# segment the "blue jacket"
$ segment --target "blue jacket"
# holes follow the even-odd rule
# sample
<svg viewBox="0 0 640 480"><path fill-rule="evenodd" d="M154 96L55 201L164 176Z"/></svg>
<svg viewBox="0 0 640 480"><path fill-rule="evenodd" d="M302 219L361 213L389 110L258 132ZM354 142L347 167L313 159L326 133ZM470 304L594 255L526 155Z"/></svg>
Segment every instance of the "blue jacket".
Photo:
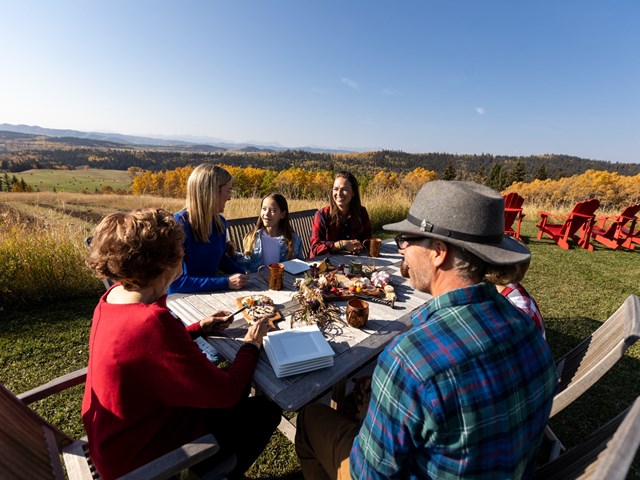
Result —
<svg viewBox="0 0 640 480"><path fill-rule="evenodd" d="M261 236L264 229L261 228L257 231L252 253L249 257L240 252L236 254L236 262L243 266L246 269L247 273L256 272L258 268L262 265L262 245ZM293 250L293 258L302 259L302 242L299 236L294 231L292 236ZM288 260L287 255L288 251L286 241L283 235L278 237L280 248L280 256L279 261L282 262Z"/></svg>
<svg viewBox="0 0 640 480"><path fill-rule="evenodd" d="M183 274L170 285L168 293L190 293L207 291L224 290L229 288L228 275L236 273L244 273L244 269L225 254L226 242L227 220L220 216L224 227L222 233L218 233L214 225L208 242L200 242L195 238L186 209L174 214L175 219L183 226L185 236L184 247L185 255L183 261Z"/></svg>

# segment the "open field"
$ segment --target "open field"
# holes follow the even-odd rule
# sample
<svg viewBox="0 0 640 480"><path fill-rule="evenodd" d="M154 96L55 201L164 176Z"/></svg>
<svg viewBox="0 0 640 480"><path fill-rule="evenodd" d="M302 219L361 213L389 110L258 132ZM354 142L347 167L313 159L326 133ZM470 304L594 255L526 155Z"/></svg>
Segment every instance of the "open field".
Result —
<svg viewBox="0 0 640 480"><path fill-rule="evenodd" d="M127 191L131 185L132 179L127 171L119 170L91 169L63 170L61 169L33 169L15 173L17 179L23 179L29 186L42 192L49 191L77 193L85 191L89 193L101 192L103 188L108 186L114 190L122 190Z"/></svg>
<svg viewBox="0 0 640 480"><path fill-rule="evenodd" d="M54 377L86 365L88 353L87 345L92 311L102 290L100 282L84 278L80 284L68 282L69 277L79 277L82 259L86 252L81 241L98 217L111 211L149 206L160 206L175 211L183 205L181 200L146 197L34 194L0 194L0 207L10 207L0 212L0 254L4 255L3 244L16 236L6 229L16 228L16 222L7 220L12 215L28 217L31 226L24 236L34 236L37 231L52 232L61 229L54 237L59 244L70 238L79 247L74 257L80 266L71 273L58 275L57 283L64 284L52 296L41 291L55 286L45 283L46 273L26 274L23 283L31 279L33 296L40 292L43 302L21 302L5 308L0 319L0 381L16 392L25 391ZM640 295L640 251L613 251L597 245L594 252L582 250L562 250L547 239L536 240L537 207L528 206L523 226L523 234L533 254L532 265L523 284L536 297L545 319L548 340L556 359L560 357L592 332L613 313L629 294ZM575 444L633 401L640 393L640 343L631 348L622 360L582 397L550 421L553 429L567 445ZM250 474L250 478L302 478L293 448L283 436L277 435ZM82 389L78 387L62 398L38 402L37 409L55 424L78 435L83 435L79 415ZM399 213L388 213L384 207L395 203L400 211L408 206L409 200L390 198L365 198L364 203L376 216L378 224L384 216L389 222ZM230 218L244 216L257 211L258 200L233 199L224 214ZM319 207L317 203L291 202L291 211ZM640 463L637 458L630 478L640 479Z"/></svg>

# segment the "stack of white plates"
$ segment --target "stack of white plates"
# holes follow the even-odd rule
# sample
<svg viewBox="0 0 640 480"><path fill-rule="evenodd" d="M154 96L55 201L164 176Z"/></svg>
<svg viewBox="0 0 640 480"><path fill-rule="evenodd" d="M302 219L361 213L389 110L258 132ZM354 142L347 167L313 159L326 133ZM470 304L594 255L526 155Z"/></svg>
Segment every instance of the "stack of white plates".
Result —
<svg viewBox="0 0 640 480"><path fill-rule="evenodd" d="M334 361L334 352L316 325L293 329L271 332L264 338L264 347L270 362L278 378L332 366Z"/></svg>

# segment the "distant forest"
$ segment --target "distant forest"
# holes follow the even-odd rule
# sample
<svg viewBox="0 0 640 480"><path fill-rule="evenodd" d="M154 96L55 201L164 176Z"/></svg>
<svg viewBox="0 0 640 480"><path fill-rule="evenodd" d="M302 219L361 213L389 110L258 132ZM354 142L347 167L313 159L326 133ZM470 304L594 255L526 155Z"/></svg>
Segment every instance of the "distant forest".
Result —
<svg viewBox="0 0 640 480"><path fill-rule="evenodd" d="M57 148L45 148L7 149L0 143L0 171L15 173L30 169L68 168L73 169L88 166L92 168L124 170L131 168L155 172L206 163L213 163L241 167L252 167L280 171L291 168L318 169L333 171L347 169L361 175L373 175L381 170L405 174L419 167L436 172L439 178L480 180L488 177L492 169L499 167L505 170L512 170L516 164L520 170L524 166L524 182L536 179L556 179L581 174L590 169L613 172L626 176L632 176L640 173L640 164L607 162L554 154L530 156L499 156L487 154L473 155L463 155L433 152L416 154L386 150L372 152L340 154L315 153L299 150L287 150L267 153L263 152L179 152L154 149L142 149L124 146L119 148L89 147L79 147L71 143Z"/></svg>

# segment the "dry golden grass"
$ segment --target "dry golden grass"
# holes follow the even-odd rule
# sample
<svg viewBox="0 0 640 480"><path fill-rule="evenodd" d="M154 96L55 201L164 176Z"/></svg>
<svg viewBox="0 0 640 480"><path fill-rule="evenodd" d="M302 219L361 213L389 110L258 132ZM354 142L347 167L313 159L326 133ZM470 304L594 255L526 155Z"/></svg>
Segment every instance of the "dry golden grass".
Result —
<svg viewBox="0 0 640 480"><path fill-rule="evenodd" d="M183 208L184 200L150 196L92 195L62 192L14 193L0 192L0 256L3 260L3 267L0 271L0 307L37 301L47 301L62 297L90 295L100 291L101 285L83 265L87 252L84 241L94 226L107 214L117 211L129 211L140 208L155 207L175 212ZM363 204L367 206L375 229L380 229L382 224L398 220L406 214L411 199L399 193L388 192L380 195L364 197ZM259 215L261 198L234 198L227 203L224 214L227 219ZM291 212L322 207L326 203L310 200L290 200L289 205Z"/></svg>

